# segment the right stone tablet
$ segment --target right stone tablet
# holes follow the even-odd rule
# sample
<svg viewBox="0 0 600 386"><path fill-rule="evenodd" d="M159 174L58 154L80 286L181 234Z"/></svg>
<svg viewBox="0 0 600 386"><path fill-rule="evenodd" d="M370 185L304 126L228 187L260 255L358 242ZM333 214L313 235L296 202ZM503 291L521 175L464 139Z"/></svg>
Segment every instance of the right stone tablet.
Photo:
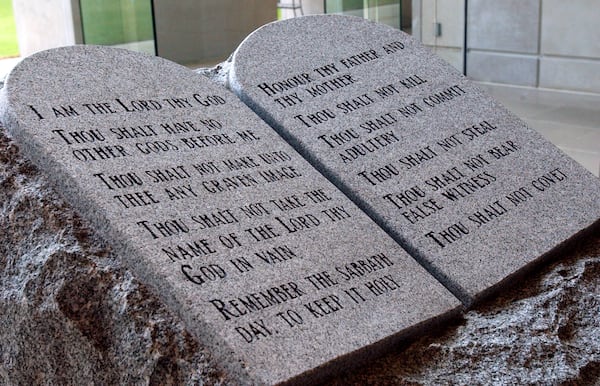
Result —
<svg viewBox="0 0 600 386"><path fill-rule="evenodd" d="M540 260L555 248L580 232L597 224L600 217L600 181L446 63L407 34L387 26L358 18L324 14L268 24L249 36L234 53L229 76L229 87L327 177L332 181L467 305L506 282L518 271Z"/></svg>

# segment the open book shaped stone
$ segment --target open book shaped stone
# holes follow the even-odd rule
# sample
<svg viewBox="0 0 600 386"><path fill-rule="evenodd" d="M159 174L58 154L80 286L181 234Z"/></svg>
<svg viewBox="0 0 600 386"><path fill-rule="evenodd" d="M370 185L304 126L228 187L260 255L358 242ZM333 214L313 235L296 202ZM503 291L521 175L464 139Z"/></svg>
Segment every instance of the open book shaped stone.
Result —
<svg viewBox="0 0 600 386"><path fill-rule="evenodd" d="M10 74L0 94L0 119L22 150L49 178L60 192L132 268L138 279L153 289L200 340L209 346L222 365L244 384L305 383L319 379L337 369L375 354L394 342L422 331L459 310L461 303L378 226L229 91L183 67L166 60L122 50L89 46L77 46L44 51L23 60Z"/></svg>
<svg viewBox="0 0 600 386"><path fill-rule="evenodd" d="M233 55L229 76L229 86L245 103L274 128L308 160L467 305L496 290L574 236L598 223L600 216L600 180L584 169L409 35L385 25L354 17L327 15L305 17L266 25L248 36Z"/></svg>

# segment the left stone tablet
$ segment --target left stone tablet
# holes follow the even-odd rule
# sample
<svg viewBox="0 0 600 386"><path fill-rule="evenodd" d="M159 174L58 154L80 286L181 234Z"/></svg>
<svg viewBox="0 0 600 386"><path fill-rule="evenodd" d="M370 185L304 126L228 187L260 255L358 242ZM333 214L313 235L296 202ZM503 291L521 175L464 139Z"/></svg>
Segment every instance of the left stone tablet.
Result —
<svg viewBox="0 0 600 386"><path fill-rule="evenodd" d="M186 322L188 329L207 344L226 369L244 383L269 384L304 382L318 379L389 346L457 313L460 303L349 200L230 92L180 65L158 58L106 47L78 46L44 51L24 60L11 72L0 94L0 120L25 153L53 182L57 190L88 220L143 281Z"/></svg>

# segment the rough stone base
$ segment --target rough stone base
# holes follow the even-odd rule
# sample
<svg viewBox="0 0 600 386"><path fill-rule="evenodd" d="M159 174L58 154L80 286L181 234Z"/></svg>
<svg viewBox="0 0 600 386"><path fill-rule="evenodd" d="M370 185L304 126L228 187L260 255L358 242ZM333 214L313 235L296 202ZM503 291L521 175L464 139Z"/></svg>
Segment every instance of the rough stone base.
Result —
<svg viewBox="0 0 600 386"><path fill-rule="evenodd" d="M236 383L220 370L200 341L188 333L181 322L121 264L119 259L48 185L45 178L20 155L17 147L0 127L0 385L227 385ZM366 384L392 385L499 384L527 384L580 385L600 383L600 235L596 234L584 239L577 248L565 252L559 260L506 294L465 314L463 322L403 347L385 357L331 381L331 385Z"/></svg>
<svg viewBox="0 0 600 386"><path fill-rule="evenodd" d="M121 265L120 259L111 252L51 188L39 172L20 156L17 146L0 130L0 307L0 385L190 385L227 383L227 377L221 374L199 342L187 332L180 321Z"/></svg>
<svg viewBox="0 0 600 386"><path fill-rule="evenodd" d="M436 336L424 337L353 374L349 374L330 384L338 386L350 384L415 385L600 385L600 235L592 235L541 272L534 274L500 298L495 299L466 313L462 324L449 327Z"/></svg>

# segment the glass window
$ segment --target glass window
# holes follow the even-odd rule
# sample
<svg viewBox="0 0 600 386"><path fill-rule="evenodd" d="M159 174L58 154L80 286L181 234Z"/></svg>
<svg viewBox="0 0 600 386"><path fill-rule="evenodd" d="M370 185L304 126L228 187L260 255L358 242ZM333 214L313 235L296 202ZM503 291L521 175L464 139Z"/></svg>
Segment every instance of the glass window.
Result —
<svg viewBox="0 0 600 386"><path fill-rule="evenodd" d="M395 28L406 30L410 30L410 23L403 23L403 21L410 20L410 9L405 9L410 6L410 2L399 0L325 0L325 12L349 15L361 17L389 25ZM407 13L403 20L403 11Z"/></svg>
<svg viewBox="0 0 600 386"><path fill-rule="evenodd" d="M120 47L152 54L156 54L155 49L152 4L152 0L80 0L80 6L82 22L83 38L85 44L107 45Z"/></svg>

